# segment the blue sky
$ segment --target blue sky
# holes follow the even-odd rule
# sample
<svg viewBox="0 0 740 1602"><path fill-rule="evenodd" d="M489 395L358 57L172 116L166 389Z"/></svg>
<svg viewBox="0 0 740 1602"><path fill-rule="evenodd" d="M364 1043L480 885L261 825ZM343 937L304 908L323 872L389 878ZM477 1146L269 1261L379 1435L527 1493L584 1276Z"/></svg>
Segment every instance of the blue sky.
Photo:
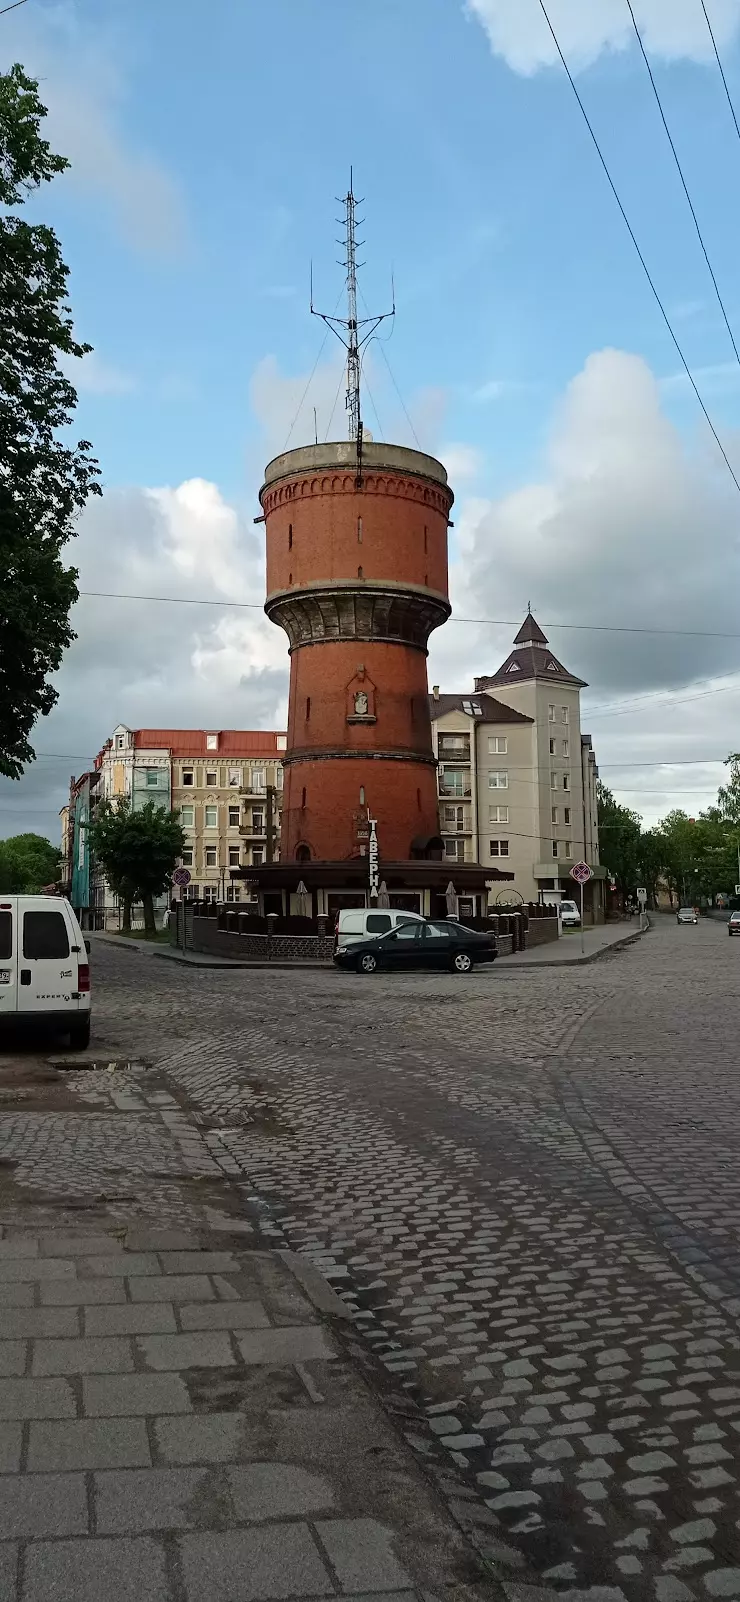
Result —
<svg viewBox="0 0 740 1602"><path fill-rule="evenodd" d="M529 600L544 620L733 629L738 507L726 469L720 471L562 70L552 65L538 0L325 0L108 1L104 17L93 0L33 0L0 20L2 64L20 59L41 76L53 143L72 157L73 171L28 208L57 227L68 259L77 332L96 347L79 374L78 430L95 442L107 497L87 515L74 551L85 588L261 599L261 550L252 524L262 462L282 446L324 332L307 310L310 258L318 304L331 311L341 284L335 222L351 165L365 205L363 292L372 310L386 307L394 271L398 314L387 356L422 445L448 459L458 498L452 592L461 615L518 618ZM19 787L0 786L0 832L14 833L20 801L53 817L68 781L120 721L272 725L284 715L285 647L258 615L83 601L77 609L78 640L60 676L60 707L37 733L42 759ZM728 452L738 455L740 378L638 51L625 30L625 0L551 0L551 11L631 220ZM667 782L618 762L719 757L735 746L737 642L592 636L552 634L558 653L593 685L595 742L608 780L644 788L646 814L693 801ZM636 8L731 320L740 332L736 266L740 227L740 147L713 63L699 0L644 0ZM434 649L433 676L461 688L507 653L511 629L449 627ZM414 443L380 352L371 350L365 415L372 432ZM323 436L339 378L342 352L330 339L291 444L310 438L315 403ZM710 9L736 105L740 106L740 0L713 0ZM719 770L694 771L710 800ZM618 709L635 697L653 698L627 717ZM330 434L345 433L341 394Z"/></svg>

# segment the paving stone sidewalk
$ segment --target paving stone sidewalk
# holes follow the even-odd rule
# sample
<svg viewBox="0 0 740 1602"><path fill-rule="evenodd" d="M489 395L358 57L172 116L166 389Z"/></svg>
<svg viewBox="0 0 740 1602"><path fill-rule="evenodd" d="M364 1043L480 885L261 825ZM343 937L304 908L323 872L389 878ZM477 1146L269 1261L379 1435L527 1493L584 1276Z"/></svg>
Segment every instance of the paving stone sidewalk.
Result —
<svg viewBox="0 0 740 1602"><path fill-rule="evenodd" d="M0 1602L268 1602L272 1599L346 1596L428 1602L437 1596L479 1602L503 1596L367 1387L335 1332L347 1314L317 1273L288 1253L258 1248L244 1199L216 1167L197 1129L152 1075L104 1068L65 1077L61 1091L47 1071L49 1106L31 1083L32 1111L6 1105L12 1094L0 1057L0 1392Z"/></svg>

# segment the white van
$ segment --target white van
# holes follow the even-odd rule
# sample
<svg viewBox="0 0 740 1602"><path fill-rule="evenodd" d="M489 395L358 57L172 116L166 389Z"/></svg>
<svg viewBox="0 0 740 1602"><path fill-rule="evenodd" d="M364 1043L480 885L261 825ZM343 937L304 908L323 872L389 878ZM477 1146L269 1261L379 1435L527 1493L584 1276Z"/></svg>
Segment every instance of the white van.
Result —
<svg viewBox="0 0 740 1602"><path fill-rule="evenodd" d="M559 902L558 907L558 914L561 928L573 927L580 928L581 922L580 912L577 904L574 900L568 899L564 899Z"/></svg>
<svg viewBox="0 0 740 1602"><path fill-rule="evenodd" d="M344 909L339 912L336 920L334 950L348 946L362 940L386 934L401 924L416 921L425 922L419 914L390 908L358 908L356 909Z"/></svg>
<svg viewBox="0 0 740 1602"><path fill-rule="evenodd" d="M89 1045L91 1006L88 948L72 908L65 899L45 895L0 896L0 1028L6 1019L16 1024L42 1024L68 1033L72 1049L82 1049Z"/></svg>

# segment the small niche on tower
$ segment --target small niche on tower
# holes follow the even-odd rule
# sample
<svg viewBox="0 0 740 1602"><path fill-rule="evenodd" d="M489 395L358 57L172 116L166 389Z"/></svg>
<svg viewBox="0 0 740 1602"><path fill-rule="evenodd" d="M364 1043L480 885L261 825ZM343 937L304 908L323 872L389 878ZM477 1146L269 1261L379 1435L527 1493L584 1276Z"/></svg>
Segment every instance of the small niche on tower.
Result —
<svg viewBox="0 0 740 1602"><path fill-rule="evenodd" d="M346 721L350 724L371 724L376 722L376 687L367 675L364 665L360 663L354 677L346 687L347 705Z"/></svg>

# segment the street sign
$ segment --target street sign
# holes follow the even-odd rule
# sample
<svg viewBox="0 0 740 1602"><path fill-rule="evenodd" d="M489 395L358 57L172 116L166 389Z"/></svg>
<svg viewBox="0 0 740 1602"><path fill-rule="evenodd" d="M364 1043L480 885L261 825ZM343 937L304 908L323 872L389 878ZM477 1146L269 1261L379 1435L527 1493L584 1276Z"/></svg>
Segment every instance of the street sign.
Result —
<svg viewBox="0 0 740 1602"><path fill-rule="evenodd" d="M736 896L740 895L740 885L736 885L735 887L735 891L734 892Z"/></svg>
<svg viewBox="0 0 740 1602"><path fill-rule="evenodd" d="M636 892L638 904L642 906L645 906L647 902L647 889L638 887Z"/></svg>
<svg viewBox="0 0 740 1602"><path fill-rule="evenodd" d="M582 886L589 882L593 876L593 872L591 868L584 860L575 864L570 871L570 877L577 883Z"/></svg>
<svg viewBox="0 0 740 1602"><path fill-rule="evenodd" d="M188 869L181 867L175 870L173 874L173 883L179 887L183 888L190 884L191 880L191 874Z"/></svg>

